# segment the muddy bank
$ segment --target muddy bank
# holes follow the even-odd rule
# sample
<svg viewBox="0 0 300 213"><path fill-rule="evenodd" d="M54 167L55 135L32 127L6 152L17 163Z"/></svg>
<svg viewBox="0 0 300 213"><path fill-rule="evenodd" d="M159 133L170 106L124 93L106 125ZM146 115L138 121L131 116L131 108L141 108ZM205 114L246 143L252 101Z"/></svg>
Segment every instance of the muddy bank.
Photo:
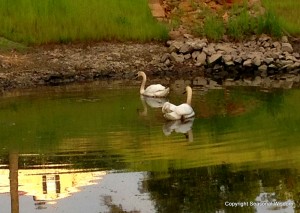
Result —
<svg viewBox="0 0 300 213"><path fill-rule="evenodd" d="M255 85L264 84L270 87L281 87L280 83L271 83L274 81L287 81L292 82L287 87L292 87L298 84L298 69L275 69L279 72L269 73L262 77L260 72L255 72L258 67L234 66L227 67L217 63L211 63L204 66L199 66L192 57L183 61L177 61L176 58L166 58L166 54L170 54L170 47L163 43L148 43L144 44L134 43L112 43L100 42L102 43L62 45L52 45L33 48L24 53L13 52L0 54L0 91L10 90L16 88L32 88L40 86L49 86L65 84L76 82L86 82L100 80L115 80L134 79L137 71L142 70L146 72L151 80L159 79L167 81L175 81L178 79L185 79L190 81L192 85L207 86L219 86L227 82L237 82L238 85ZM235 73L234 78L228 74ZM243 73L248 75L240 75Z"/></svg>

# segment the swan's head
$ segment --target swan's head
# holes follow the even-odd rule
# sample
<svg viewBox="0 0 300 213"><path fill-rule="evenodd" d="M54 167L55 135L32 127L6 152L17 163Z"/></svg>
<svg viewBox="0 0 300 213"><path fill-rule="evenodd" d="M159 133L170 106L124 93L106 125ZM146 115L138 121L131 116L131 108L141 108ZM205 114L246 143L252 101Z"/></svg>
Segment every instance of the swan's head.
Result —
<svg viewBox="0 0 300 213"><path fill-rule="evenodd" d="M140 72L137 72L137 77L143 76L142 77L146 76L146 74L142 71L138 71Z"/></svg>
<svg viewBox="0 0 300 213"><path fill-rule="evenodd" d="M192 89L190 86L186 86L185 88L185 92L184 90L183 94L190 93L191 93Z"/></svg>
<svg viewBox="0 0 300 213"><path fill-rule="evenodd" d="M191 93L192 92L192 88L190 86L186 86L186 93Z"/></svg>

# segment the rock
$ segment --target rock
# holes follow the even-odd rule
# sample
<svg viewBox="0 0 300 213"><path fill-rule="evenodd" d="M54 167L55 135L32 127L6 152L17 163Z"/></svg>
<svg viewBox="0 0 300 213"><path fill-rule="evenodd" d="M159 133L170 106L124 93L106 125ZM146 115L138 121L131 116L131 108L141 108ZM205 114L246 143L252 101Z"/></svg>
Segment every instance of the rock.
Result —
<svg viewBox="0 0 300 213"><path fill-rule="evenodd" d="M292 55L296 58L300 59L298 58L300 58L300 53L296 52L295 51Z"/></svg>
<svg viewBox="0 0 300 213"><path fill-rule="evenodd" d="M212 56L211 55L215 53L216 53L216 52L213 46L211 45L208 46L203 48L202 51L206 53L206 55Z"/></svg>
<svg viewBox="0 0 300 213"><path fill-rule="evenodd" d="M270 54L270 57L273 59L278 59L280 55L280 52L273 52L273 50Z"/></svg>
<svg viewBox="0 0 300 213"><path fill-rule="evenodd" d="M286 60L288 60L296 62L299 61L292 55L287 55L286 58Z"/></svg>
<svg viewBox="0 0 300 213"><path fill-rule="evenodd" d="M293 48L291 44L289 43L282 43L282 51L285 52L292 53L293 52Z"/></svg>
<svg viewBox="0 0 300 213"><path fill-rule="evenodd" d="M234 59L234 63L235 62L239 64L241 64L243 60L240 56L236 56Z"/></svg>
<svg viewBox="0 0 300 213"><path fill-rule="evenodd" d="M172 52L170 56L171 60L172 60L176 62L180 63L184 62L184 55L182 54L178 54L174 52Z"/></svg>
<svg viewBox="0 0 300 213"><path fill-rule="evenodd" d="M206 55L204 52L201 52L197 57L196 64L205 65L206 63L207 56Z"/></svg>
<svg viewBox="0 0 300 213"><path fill-rule="evenodd" d="M261 64L261 60L260 56L256 55L258 56L256 56L252 59L252 63L256 66L260 66Z"/></svg>
<svg viewBox="0 0 300 213"><path fill-rule="evenodd" d="M179 50L183 45L183 41L172 41L171 43L170 41L169 52L175 52L179 51Z"/></svg>
<svg viewBox="0 0 300 213"><path fill-rule="evenodd" d="M164 63L167 67L171 66L171 61L168 59L167 58L164 62Z"/></svg>
<svg viewBox="0 0 300 213"><path fill-rule="evenodd" d="M186 43L182 45L179 49L179 53L181 53L185 54L190 53L194 50L193 47Z"/></svg>
<svg viewBox="0 0 300 213"><path fill-rule="evenodd" d="M247 60L243 62L243 66L246 67L251 67L252 65L252 60L251 59L247 59Z"/></svg>
<svg viewBox="0 0 300 213"><path fill-rule="evenodd" d="M187 41L186 43L191 46L194 50L198 50L198 51L203 49L203 48L207 46L207 43L204 41L200 40L196 40L194 41Z"/></svg>
<svg viewBox="0 0 300 213"><path fill-rule="evenodd" d="M200 51L195 51L192 53L192 57L195 61L200 54Z"/></svg>
<svg viewBox="0 0 300 213"><path fill-rule="evenodd" d="M168 53L164 53L166 54L163 54L162 58L161 56L160 62L162 62L162 63L166 61L166 60L170 58L170 54Z"/></svg>
<svg viewBox="0 0 300 213"><path fill-rule="evenodd" d="M218 44L215 46L215 50L217 51L220 50L226 52L224 53L229 54L237 50L229 46L229 44L225 44L221 43L222 44Z"/></svg>
<svg viewBox="0 0 300 213"><path fill-rule="evenodd" d="M281 46L280 42L276 41L277 42L273 42L272 45L274 47L277 49L280 49L281 47Z"/></svg>
<svg viewBox="0 0 300 213"><path fill-rule="evenodd" d="M267 64L269 64L275 61L274 60L273 58L265 58L263 61Z"/></svg>
<svg viewBox="0 0 300 213"><path fill-rule="evenodd" d="M269 66L268 67L272 69L276 69L278 67L274 64L269 64Z"/></svg>
<svg viewBox="0 0 300 213"><path fill-rule="evenodd" d="M187 60L191 58L191 54L187 53L189 54L185 54L184 57L184 59Z"/></svg>
<svg viewBox="0 0 300 213"><path fill-rule="evenodd" d="M232 60L234 58L230 55L225 55L223 56L222 57L222 58L225 64L228 65L232 64L233 63L234 64Z"/></svg>
<svg viewBox="0 0 300 213"><path fill-rule="evenodd" d="M264 65L259 66L258 69L259 71L263 72L267 71L268 67L268 66L264 64Z"/></svg>
<svg viewBox="0 0 300 213"><path fill-rule="evenodd" d="M282 36L281 41L284 43L288 43L289 41L288 42L288 37L286 36Z"/></svg>
<svg viewBox="0 0 300 213"><path fill-rule="evenodd" d="M209 57L208 58L208 64L210 64L214 63L221 58L222 58L222 55L219 53L215 53L217 54L214 54Z"/></svg>

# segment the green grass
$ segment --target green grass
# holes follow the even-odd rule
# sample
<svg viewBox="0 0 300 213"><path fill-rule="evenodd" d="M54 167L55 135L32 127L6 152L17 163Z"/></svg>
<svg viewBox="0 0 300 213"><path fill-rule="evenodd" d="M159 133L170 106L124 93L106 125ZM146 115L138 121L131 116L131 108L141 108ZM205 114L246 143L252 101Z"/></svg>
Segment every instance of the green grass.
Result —
<svg viewBox="0 0 300 213"><path fill-rule="evenodd" d="M300 11L300 1L298 0L262 0L263 6L268 10L274 13L278 17L280 25L283 29L286 32L292 35L300 36L300 21L299 17Z"/></svg>
<svg viewBox="0 0 300 213"><path fill-rule="evenodd" d="M11 41L4 38L0 37L0 52L5 52L13 50L22 51L29 49L25 46L25 45Z"/></svg>
<svg viewBox="0 0 300 213"><path fill-rule="evenodd" d="M147 0L89 0L85 1L79 0L7 0L1 0L0 5L0 36L4 37L10 40L27 44L39 44L55 42L69 42L91 40L117 40L121 41L130 40L142 41L159 40L163 40L167 39L167 31L166 27L159 23L153 17L149 8Z"/></svg>
<svg viewBox="0 0 300 213"><path fill-rule="evenodd" d="M236 16L229 19L227 25L227 32L229 36L236 40L240 39L247 35L252 34L255 30L256 21L255 20L252 16L250 16L248 12L245 8L237 15Z"/></svg>
<svg viewBox="0 0 300 213"><path fill-rule="evenodd" d="M275 37L279 37L282 36L283 32L283 30L278 18L277 17L273 12L269 11L268 10L265 14L259 17L258 18L258 22L256 31L259 35L260 34L264 33L269 34Z"/></svg>
<svg viewBox="0 0 300 213"><path fill-rule="evenodd" d="M255 15L250 15L248 6L246 1L242 4L234 4L228 12L229 16L227 22L222 19L221 17L224 13L217 14L207 11L201 12L205 17L204 25L195 27L195 32L199 35L206 36L208 39L216 41L220 40L225 35L234 40L241 40L246 38L252 35L268 34L274 37L279 37L283 34L283 29L279 20L278 16L272 11L267 9L265 13L262 14L258 13Z"/></svg>
<svg viewBox="0 0 300 213"><path fill-rule="evenodd" d="M224 34L225 30L224 24L222 20L219 18L215 16L208 16L205 20L203 28L203 32L206 37L213 40L218 40L222 38Z"/></svg>

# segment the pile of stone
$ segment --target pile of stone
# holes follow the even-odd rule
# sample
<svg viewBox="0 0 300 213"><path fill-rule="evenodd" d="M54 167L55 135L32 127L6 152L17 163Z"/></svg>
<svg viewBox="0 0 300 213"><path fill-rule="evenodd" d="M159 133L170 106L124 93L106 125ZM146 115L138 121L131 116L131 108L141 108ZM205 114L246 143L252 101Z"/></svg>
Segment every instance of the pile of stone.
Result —
<svg viewBox="0 0 300 213"><path fill-rule="evenodd" d="M259 37L254 37L249 41L238 43L210 43L205 39L194 39L176 40L168 41L168 52L163 55L160 61L169 67L175 64L182 63L189 64L192 66L208 68L212 71L216 70L229 71L234 69L239 71L239 75L250 70L263 77L279 73L294 71L300 69L300 54L293 51L293 47L285 36L279 41L275 41L269 36L264 35ZM224 73L225 77L231 73Z"/></svg>

